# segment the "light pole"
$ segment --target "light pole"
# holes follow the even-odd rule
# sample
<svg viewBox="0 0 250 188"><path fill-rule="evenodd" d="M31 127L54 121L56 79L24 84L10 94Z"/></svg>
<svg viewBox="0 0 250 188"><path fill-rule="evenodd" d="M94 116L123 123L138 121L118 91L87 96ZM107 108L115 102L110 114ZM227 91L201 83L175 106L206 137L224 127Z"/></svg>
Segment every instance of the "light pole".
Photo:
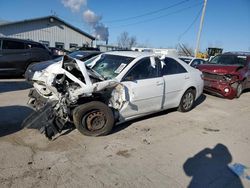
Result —
<svg viewBox="0 0 250 188"><path fill-rule="evenodd" d="M199 52L200 41L200 37L202 30L204 20L205 12L206 8L207 0L204 0L204 3L202 12L202 16L201 17L199 29L197 39L195 53L195 57L197 57L197 55Z"/></svg>

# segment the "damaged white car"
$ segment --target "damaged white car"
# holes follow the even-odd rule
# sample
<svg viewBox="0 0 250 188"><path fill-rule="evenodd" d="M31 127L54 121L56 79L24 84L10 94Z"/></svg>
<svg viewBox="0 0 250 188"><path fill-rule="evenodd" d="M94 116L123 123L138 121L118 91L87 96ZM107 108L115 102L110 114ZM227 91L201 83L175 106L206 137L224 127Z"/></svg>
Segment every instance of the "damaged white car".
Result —
<svg viewBox="0 0 250 188"><path fill-rule="evenodd" d="M29 96L30 98L29 103L36 111L25 120L25 126L30 126L33 124L39 124L46 136L51 139L55 134L59 133L69 124L74 125L82 134L92 136L106 135L111 131L114 125L128 120L167 109L178 107L179 111L186 112L192 109L194 102L201 94L203 90L203 85L202 73L198 70L191 67L176 58L166 57L161 60L152 53L146 53L127 51L119 51L117 52L107 52L90 59L84 62L65 56L58 62L48 65L35 64L29 67L26 73L26 79L32 83L34 87L30 92Z"/></svg>

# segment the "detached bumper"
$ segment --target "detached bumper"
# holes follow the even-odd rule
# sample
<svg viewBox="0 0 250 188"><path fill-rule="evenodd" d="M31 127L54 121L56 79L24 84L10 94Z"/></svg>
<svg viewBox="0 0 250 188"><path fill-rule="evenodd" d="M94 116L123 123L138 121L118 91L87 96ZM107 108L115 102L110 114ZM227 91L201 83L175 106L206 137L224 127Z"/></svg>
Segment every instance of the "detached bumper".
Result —
<svg viewBox="0 0 250 188"><path fill-rule="evenodd" d="M234 83L225 82L220 80L216 80L204 79L204 90L212 93L226 98L231 99L235 98L236 94L236 84Z"/></svg>
<svg viewBox="0 0 250 188"><path fill-rule="evenodd" d="M32 128L39 129L41 133L44 133L47 138L52 139L52 137L61 132L66 125L67 121L64 120L66 119L62 119L63 115L62 110L63 106L60 106L59 101L50 101L42 97L35 89L31 89L29 95L30 98L27 104L36 110L28 116L23 122L22 127L27 128Z"/></svg>

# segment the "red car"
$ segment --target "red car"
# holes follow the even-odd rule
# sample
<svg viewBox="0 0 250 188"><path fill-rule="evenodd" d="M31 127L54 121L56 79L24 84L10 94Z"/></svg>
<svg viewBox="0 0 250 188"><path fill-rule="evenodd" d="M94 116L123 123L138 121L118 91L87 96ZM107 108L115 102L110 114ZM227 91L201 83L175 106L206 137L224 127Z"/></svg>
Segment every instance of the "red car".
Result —
<svg viewBox="0 0 250 188"><path fill-rule="evenodd" d="M241 94L244 89L250 88L250 53L248 52L242 53L244 52L230 52L215 56L211 61L204 64L198 66L198 69L203 72L204 80L204 90L229 99L239 98Z"/></svg>

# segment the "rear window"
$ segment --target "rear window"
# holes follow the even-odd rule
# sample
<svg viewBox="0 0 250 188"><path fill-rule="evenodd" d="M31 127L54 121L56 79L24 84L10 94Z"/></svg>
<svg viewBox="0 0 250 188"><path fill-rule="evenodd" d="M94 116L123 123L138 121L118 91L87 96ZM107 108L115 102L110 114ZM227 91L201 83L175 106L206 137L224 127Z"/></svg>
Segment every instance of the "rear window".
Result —
<svg viewBox="0 0 250 188"><path fill-rule="evenodd" d="M25 46L23 42L8 40L3 40L2 49L25 49Z"/></svg>

